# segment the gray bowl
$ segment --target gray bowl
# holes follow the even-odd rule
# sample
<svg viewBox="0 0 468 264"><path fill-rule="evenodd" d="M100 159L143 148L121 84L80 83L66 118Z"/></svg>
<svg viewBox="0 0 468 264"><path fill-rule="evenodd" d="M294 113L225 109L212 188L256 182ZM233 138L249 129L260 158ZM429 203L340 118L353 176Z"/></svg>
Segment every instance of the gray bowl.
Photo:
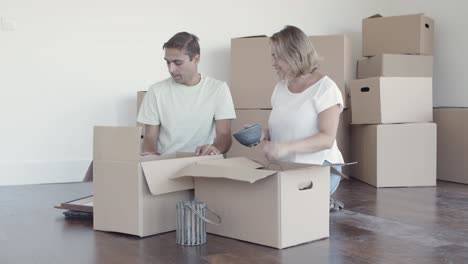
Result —
<svg viewBox="0 0 468 264"><path fill-rule="evenodd" d="M241 144L248 147L252 147L260 143L260 141L262 133L262 126L257 123L249 127L242 129L237 132L233 134L234 138Z"/></svg>

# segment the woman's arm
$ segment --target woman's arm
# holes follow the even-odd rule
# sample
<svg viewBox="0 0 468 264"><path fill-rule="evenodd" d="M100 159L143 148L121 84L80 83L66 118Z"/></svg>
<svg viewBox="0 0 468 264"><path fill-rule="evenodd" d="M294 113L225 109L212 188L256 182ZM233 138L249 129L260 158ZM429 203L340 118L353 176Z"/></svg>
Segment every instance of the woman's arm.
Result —
<svg viewBox="0 0 468 264"><path fill-rule="evenodd" d="M315 135L303 139L286 142L277 143L269 142L265 145L265 151L267 158L273 160L282 158L295 153L311 153L332 148L337 132L341 110L340 106L337 104L319 113L319 133Z"/></svg>

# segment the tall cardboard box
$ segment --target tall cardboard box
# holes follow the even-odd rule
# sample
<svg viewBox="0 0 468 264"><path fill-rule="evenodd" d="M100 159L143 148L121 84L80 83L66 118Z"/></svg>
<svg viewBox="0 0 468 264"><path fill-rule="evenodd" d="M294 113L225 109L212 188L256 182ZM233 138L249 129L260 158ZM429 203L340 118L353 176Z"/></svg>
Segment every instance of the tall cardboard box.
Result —
<svg viewBox="0 0 468 264"><path fill-rule="evenodd" d="M433 56L417 55L391 54L380 54L372 57L359 60L357 67L357 78L360 79L383 76L382 77L433 77Z"/></svg>
<svg viewBox="0 0 468 264"><path fill-rule="evenodd" d="M231 40L231 92L236 109L271 109L271 96L278 79L272 65L271 53L269 45L269 38L262 36L252 37L236 38ZM348 94L346 86L348 81L353 79L352 72L353 63L351 57L351 43L349 39L346 35L331 35L327 36L311 36L310 38L316 49L319 54L323 59L320 64L319 71L327 75L334 80L340 89L344 99L345 107L348 107Z"/></svg>
<svg viewBox="0 0 468 264"><path fill-rule="evenodd" d="M363 56L373 56L384 53L403 54L432 55L433 47L434 22L431 18L422 14L411 15L384 17L377 15L362 20L362 52Z"/></svg>
<svg viewBox="0 0 468 264"><path fill-rule="evenodd" d="M400 123L423 122L432 122L432 78L422 77L375 77L350 81L352 110L352 124L381 124Z"/></svg>
<svg viewBox="0 0 468 264"><path fill-rule="evenodd" d="M351 147L350 143L351 139L351 109L344 109L340 116L340 122L338 128L336 137L337 145L339 149L343 156L345 162L353 162L351 155ZM346 166L342 167L343 173L350 175L350 170L352 166Z"/></svg>
<svg viewBox="0 0 468 264"><path fill-rule="evenodd" d="M195 176L195 198L204 202L222 218L222 224L218 226L208 225L206 230L210 233L255 243L277 248L284 248L329 237L329 178L330 168L325 166L316 166L285 163L277 164L275 169L268 170L258 169L261 165L244 158L233 158L210 162L201 162L187 167L177 173L176 177Z"/></svg>
<svg viewBox="0 0 468 264"><path fill-rule="evenodd" d="M352 132L351 149L353 160L359 162L351 168L353 177L376 187L432 186L436 186L436 171L437 155L436 151L437 129L436 124L432 123L413 123L409 124L358 125L351 125Z"/></svg>
<svg viewBox="0 0 468 264"><path fill-rule="evenodd" d="M468 132L468 108L434 108L434 122L437 123L437 145L438 149L437 162L437 179L442 180L468 184L468 163L466 159L468 155L468 142L467 138Z"/></svg>
<svg viewBox="0 0 468 264"><path fill-rule="evenodd" d="M251 124L260 123L264 129L268 126L268 121L271 111L272 110L236 110L236 119L232 121L232 132L234 133L242 129L245 124ZM351 162L350 147L350 141L351 131L350 127L351 119L351 109L344 109L340 117L340 121L336 136L337 144L343 156L345 162ZM264 144L260 144L254 147L247 147L240 144L237 140L233 138L230 150L226 153L226 157L230 158L233 157L246 157L264 164L268 163L263 151ZM349 174L349 165L343 168L343 173Z"/></svg>
<svg viewBox="0 0 468 264"><path fill-rule="evenodd" d="M94 230L109 231L130 234L142 237L175 230L176 224L176 202L193 199L193 181L189 179L171 180L171 176L184 167L202 160L217 159L222 159L222 155L190 157L190 154L177 153L158 156L141 156L140 139L141 127L94 127L94 160L93 164L94 178Z"/></svg>

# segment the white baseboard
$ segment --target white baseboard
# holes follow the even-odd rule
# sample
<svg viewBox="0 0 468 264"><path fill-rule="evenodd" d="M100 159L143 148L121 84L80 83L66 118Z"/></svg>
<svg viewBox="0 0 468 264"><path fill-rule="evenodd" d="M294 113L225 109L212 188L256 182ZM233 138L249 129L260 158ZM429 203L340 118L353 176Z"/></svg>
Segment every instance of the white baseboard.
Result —
<svg viewBox="0 0 468 264"><path fill-rule="evenodd" d="M78 182L83 180L91 160L78 160L76 161L0 161L0 186L13 185L39 184L50 183L55 183Z"/></svg>

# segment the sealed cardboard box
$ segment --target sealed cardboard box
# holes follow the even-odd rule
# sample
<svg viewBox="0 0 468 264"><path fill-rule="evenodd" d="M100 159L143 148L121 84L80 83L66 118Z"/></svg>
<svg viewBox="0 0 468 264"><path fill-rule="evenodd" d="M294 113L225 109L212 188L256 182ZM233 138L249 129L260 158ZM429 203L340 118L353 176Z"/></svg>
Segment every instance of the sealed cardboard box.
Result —
<svg viewBox="0 0 468 264"><path fill-rule="evenodd" d="M208 232L219 235L264 245L276 248L284 248L329 237L329 179L330 167L287 163L277 163L265 170L259 169L262 165L245 158L232 158L225 160L202 162L186 167L177 173L177 177L195 176L195 198L204 202L222 218L222 224L218 226L211 225L207 226Z"/></svg>
<svg viewBox="0 0 468 264"><path fill-rule="evenodd" d="M436 151L437 129L436 124L432 123L412 123L410 124L357 125L351 125L352 132L351 149L353 160L359 162L351 168L351 176L357 179L376 187L389 187L436 186L436 162L437 155Z"/></svg>
<svg viewBox="0 0 468 264"><path fill-rule="evenodd" d="M432 78L422 77L375 77L364 79L354 80L350 82L352 110L352 124L381 124L400 123L423 122L432 122Z"/></svg>
<svg viewBox="0 0 468 264"><path fill-rule="evenodd" d="M245 124L253 124L257 123L261 124L264 128L268 127L268 121L271 111L272 110L236 110L236 119L232 121L232 132L234 133L242 129ZM350 149L350 136L351 132L350 128L351 118L351 109L344 109L340 117L340 121L336 138L338 147L342 154L345 162L351 162ZM245 157L263 163L267 162L266 158L263 151L263 145L262 143L254 147L248 147L241 145L238 141L233 138L230 150L226 153L226 157ZM348 174L350 166L343 167L344 174Z"/></svg>
<svg viewBox="0 0 468 264"><path fill-rule="evenodd" d="M383 77L432 77L433 73L433 56L417 55L391 54L380 54L372 57L363 59L358 61L357 70L357 78L359 79L382 76Z"/></svg>
<svg viewBox="0 0 468 264"><path fill-rule="evenodd" d="M384 17L377 15L362 20L362 52L363 56L373 56L384 53L403 54L432 55L433 45L434 22L431 18L422 14Z"/></svg>
<svg viewBox="0 0 468 264"><path fill-rule="evenodd" d="M236 109L271 109L271 95L278 80L275 72L272 66L271 53L269 45L269 38L264 36L237 38L231 40L231 92ZM319 70L330 77L339 87L343 96L345 107L349 105L348 101L347 82L353 78L352 70L353 64L351 57L351 43L349 39L346 35L330 35L326 36L311 36L310 38L316 49L319 54L323 59L320 63Z"/></svg>
<svg viewBox="0 0 468 264"><path fill-rule="evenodd" d="M222 155L193 157L192 154L177 153L158 156L140 156L141 127L94 127L94 159L93 163L94 183L94 195L93 199L94 207L94 230L109 231L130 234L142 237L175 230L176 224L176 202L193 199L193 182L190 178L171 181L170 177L179 170L198 161L210 159L223 159Z"/></svg>
<svg viewBox="0 0 468 264"><path fill-rule="evenodd" d="M434 108L434 122L437 123L437 146L438 150L437 159L437 179L442 180L468 184L468 162L466 162L466 158L468 155L468 142L467 138L468 132L468 108Z"/></svg>
<svg viewBox="0 0 468 264"><path fill-rule="evenodd" d="M343 158L346 163L353 162L351 155L350 145L351 137L351 109L344 109L340 116L340 122L338 128L336 137L337 145L339 149L343 156ZM350 174L350 170L352 166L347 166L342 168L344 173L348 175Z"/></svg>

